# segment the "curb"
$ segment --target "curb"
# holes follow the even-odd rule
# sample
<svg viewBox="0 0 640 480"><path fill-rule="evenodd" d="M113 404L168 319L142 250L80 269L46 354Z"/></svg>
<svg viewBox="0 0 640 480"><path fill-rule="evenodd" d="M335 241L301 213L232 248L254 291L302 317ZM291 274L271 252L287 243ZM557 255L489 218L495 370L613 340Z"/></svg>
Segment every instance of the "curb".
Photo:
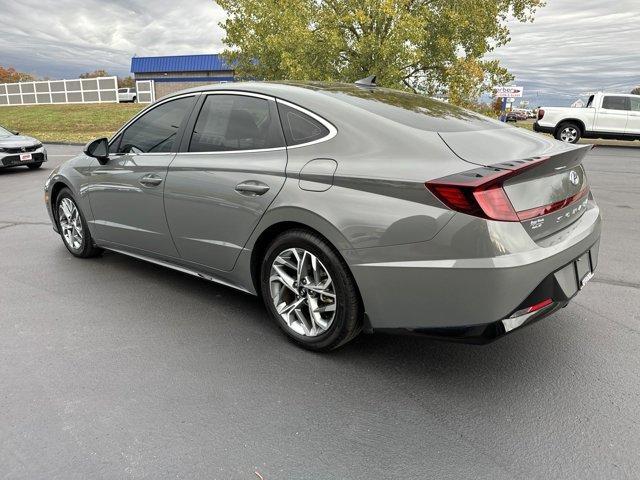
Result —
<svg viewBox="0 0 640 480"><path fill-rule="evenodd" d="M83 143L68 142L60 141L43 141L42 143L45 145L59 145L78 146L82 146L85 144Z"/></svg>

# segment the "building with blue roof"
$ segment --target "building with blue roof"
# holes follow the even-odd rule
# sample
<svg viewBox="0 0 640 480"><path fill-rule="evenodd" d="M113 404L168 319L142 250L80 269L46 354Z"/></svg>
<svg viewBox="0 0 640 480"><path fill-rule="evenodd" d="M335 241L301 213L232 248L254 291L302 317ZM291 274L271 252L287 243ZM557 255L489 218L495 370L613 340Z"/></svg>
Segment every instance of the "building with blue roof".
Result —
<svg viewBox="0 0 640 480"><path fill-rule="evenodd" d="M151 57L132 57L131 62L131 70L136 81L141 80L153 80L156 98L184 89L219 82L233 82L235 77L233 67L227 63L220 54L204 54L202 55L186 55Z"/></svg>

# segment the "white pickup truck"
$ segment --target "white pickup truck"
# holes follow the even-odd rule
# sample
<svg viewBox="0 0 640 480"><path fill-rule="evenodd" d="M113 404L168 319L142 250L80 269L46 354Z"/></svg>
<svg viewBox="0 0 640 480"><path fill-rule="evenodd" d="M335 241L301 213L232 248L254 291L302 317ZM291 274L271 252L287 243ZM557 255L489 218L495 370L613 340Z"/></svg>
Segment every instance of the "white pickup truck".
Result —
<svg viewBox="0 0 640 480"><path fill-rule="evenodd" d="M537 119L533 126L534 131L548 133L554 135L556 139L570 143L575 143L581 138L600 138L626 140L640 140L640 95L612 94L599 92L590 97L585 108L574 108L552 107L539 109Z"/></svg>

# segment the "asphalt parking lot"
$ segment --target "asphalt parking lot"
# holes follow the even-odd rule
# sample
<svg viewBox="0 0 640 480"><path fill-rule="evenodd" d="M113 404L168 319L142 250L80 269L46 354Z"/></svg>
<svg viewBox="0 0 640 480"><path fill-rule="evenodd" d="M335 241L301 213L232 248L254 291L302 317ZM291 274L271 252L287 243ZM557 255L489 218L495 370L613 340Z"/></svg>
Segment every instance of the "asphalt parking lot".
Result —
<svg viewBox="0 0 640 480"><path fill-rule="evenodd" d="M449 344L411 336L368 335L329 355L312 354L290 344L269 321L255 297L110 252L92 261L72 258L51 228L43 204L43 183L50 170L80 149L72 146L49 146L50 162L38 171L19 169L0 171L0 477L15 479L159 478L258 479L404 479L417 478L548 479L606 479L639 478L640 457L640 148L596 147L585 164L605 221L597 275L570 306L553 316L485 347Z"/></svg>

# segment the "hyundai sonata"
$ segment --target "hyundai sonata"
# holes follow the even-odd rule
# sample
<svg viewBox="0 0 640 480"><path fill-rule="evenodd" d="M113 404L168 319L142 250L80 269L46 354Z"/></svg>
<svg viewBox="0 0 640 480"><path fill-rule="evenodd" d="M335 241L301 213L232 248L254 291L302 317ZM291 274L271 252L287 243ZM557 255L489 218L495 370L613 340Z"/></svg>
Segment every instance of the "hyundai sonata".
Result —
<svg viewBox="0 0 640 480"><path fill-rule="evenodd" d="M547 315L566 305L589 281L597 265L601 220L581 162L590 147L565 144L421 95L381 88L369 83L255 83L217 84L180 92L152 104L120 129L110 140L100 138L86 145L84 153L54 170L45 185L47 210L68 251L76 257L90 257L106 249L148 261L261 296L269 316L297 343L312 350L327 350L343 345L362 331L399 329L468 342L488 342Z"/></svg>

